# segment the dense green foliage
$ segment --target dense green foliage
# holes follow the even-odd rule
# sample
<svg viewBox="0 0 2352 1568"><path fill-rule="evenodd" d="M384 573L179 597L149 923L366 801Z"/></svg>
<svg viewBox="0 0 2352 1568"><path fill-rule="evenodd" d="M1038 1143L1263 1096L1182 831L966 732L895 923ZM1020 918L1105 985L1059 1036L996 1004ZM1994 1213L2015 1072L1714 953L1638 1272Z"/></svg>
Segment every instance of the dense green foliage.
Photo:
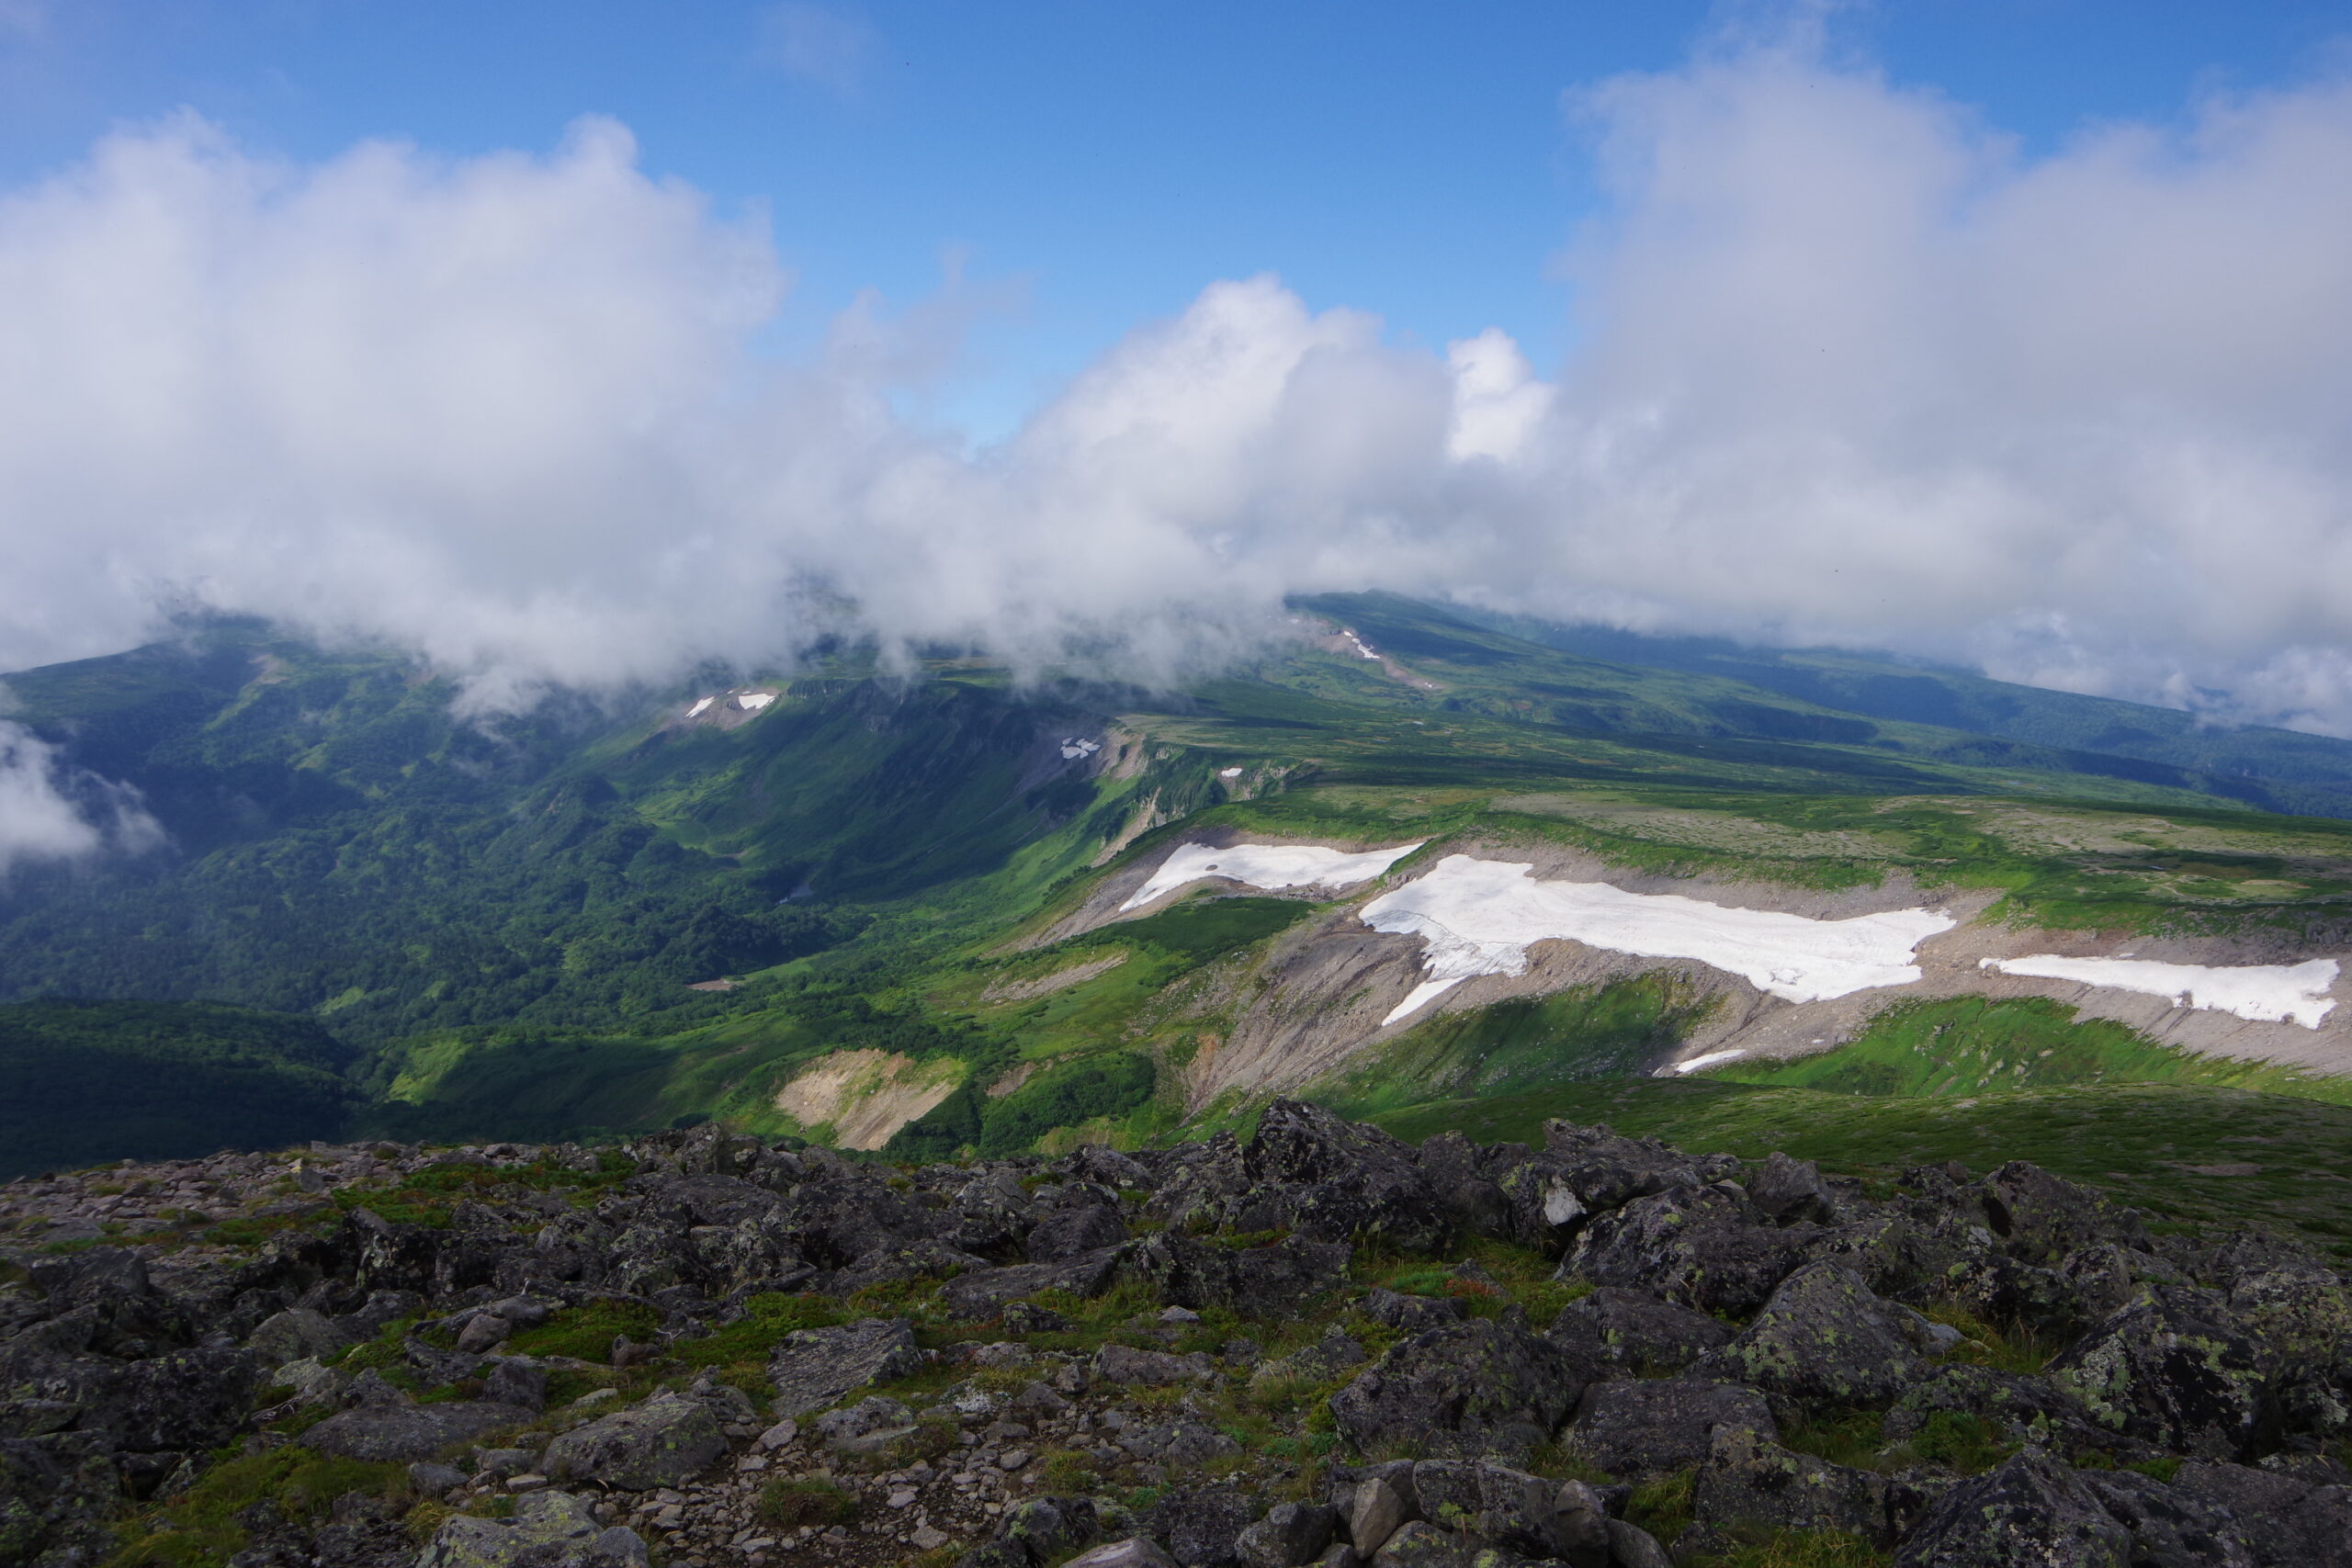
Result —
<svg viewBox="0 0 2352 1568"><path fill-rule="evenodd" d="M343 1073L356 1054L312 1021L216 1005L160 1003L47 1001L0 1008L0 1179L128 1157L151 1159L203 1156L225 1147L276 1147L339 1134L360 1097Z"/></svg>

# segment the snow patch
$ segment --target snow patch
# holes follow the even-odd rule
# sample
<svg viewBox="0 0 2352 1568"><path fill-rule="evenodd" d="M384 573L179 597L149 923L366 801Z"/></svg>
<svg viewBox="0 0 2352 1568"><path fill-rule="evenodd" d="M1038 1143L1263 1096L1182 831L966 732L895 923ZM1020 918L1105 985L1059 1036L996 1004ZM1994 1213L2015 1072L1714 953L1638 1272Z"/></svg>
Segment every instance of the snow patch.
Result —
<svg viewBox="0 0 2352 1568"><path fill-rule="evenodd" d="M2251 1021L2296 1021L2314 1031L2335 1004L2327 995L2340 970L2336 960L2321 959L2292 965L2207 966L2122 958L2077 957L2041 954L2011 959L1984 958L1980 966L2016 976L2064 980L2162 997L2182 1007L2230 1012Z"/></svg>
<svg viewBox="0 0 2352 1568"><path fill-rule="evenodd" d="M1142 907L1168 892L1207 876L1222 877L1269 891L1296 886L1340 887L1371 880L1426 840L1387 849L1353 853L1318 845L1237 845L1222 849L1202 844L1184 844L1171 852L1147 883L1120 907L1122 912Z"/></svg>
<svg viewBox="0 0 2352 1568"><path fill-rule="evenodd" d="M1663 1076L1669 1071L1678 1075L1683 1075L1742 1057L1749 1053L1744 1048L1734 1048L1706 1054L1671 1065L1656 1076Z"/></svg>
<svg viewBox="0 0 2352 1568"><path fill-rule="evenodd" d="M712 696L703 696L689 708L685 716L689 718L698 716L712 705L717 699Z"/></svg>
<svg viewBox="0 0 2352 1568"><path fill-rule="evenodd" d="M1238 778L1244 771L1241 767L1230 767L1219 771L1217 776L1222 779L1232 779Z"/></svg>
<svg viewBox="0 0 2352 1568"><path fill-rule="evenodd" d="M740 694L734 700L740 708L748 712L757 712L771 705L775 700L775 694L752 692Z"/></svg>
<svg viewBox="0 0 2352 1568"><path fill-rule="evenodd" d="M1077 738L1064 739L1059 744L1060 755L1066 760L1072 760L1092 755L1101 750L1101 743L1091 739Z"/></svg>
<svg viewBox="0 0 2352 1568"><path fill-rule="evenodd" d="M1341 627L1341 635L1354 649L1360 658L1371 660L1378 660L1383 657L1371 648L1351 628Z"/></svg>
<svg viewBox="0 0 2352 1568"><path fill-rule="evenodd" d="M1634 895L1604 883L1538 882L1530 863L1486 861L1458 854L1444 857L1425 876L1370 901L1359 914L1377 931L1420 935L1428 944L1422 962L1426 978L1383 1021L1384 1026L1410 1015L1456 984L1476 976L1524 974L1529 944L1544 939L1573 939L1604 950L1651 957L1690 958L1745 977L1759 988L1796 1003L1826 999L1870 988L1915 983L1923 977L1914 960L1917 944L1956 925L1948 915L1921 908L1826 920L1781 912L1731 908L1678 895Z"/></svg>

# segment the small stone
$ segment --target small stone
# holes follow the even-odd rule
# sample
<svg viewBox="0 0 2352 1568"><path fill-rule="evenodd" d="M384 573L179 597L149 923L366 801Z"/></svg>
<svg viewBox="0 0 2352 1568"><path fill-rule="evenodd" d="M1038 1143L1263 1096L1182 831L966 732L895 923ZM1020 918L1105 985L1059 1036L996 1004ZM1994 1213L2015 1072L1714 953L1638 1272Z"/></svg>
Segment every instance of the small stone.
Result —
<svg viewBox="0 0 2352 1568"><path fill-rule="evenodd" d="M913 1505L918 1495L914 1488L899 1487L892 1491L888 1497L888 1506L893 1509L902 1509Z"/></svg>
<svg viewBox="0 0 2352 1568"><path fill-rule="evenodd" d="M776 1423L762 1432L756 1440L756 1445L762 1451L771 1451L793 1441L797 1434L797 1425L794 1420L786 1419Z"/></svg>
<svg viewBox="0 0 2352 1568"><path fill-rule="evenodd" d="M1027 1450L1017 1449L1005 1450L999 1462L1001 1468L1008 1472L1020 1470L1028 1463L1031 1456Z"/></svg>
<svg viewBox="0 0 2352 1568"><path fill-rule="evenodd" d="M526 1472L509 1477L504 1484L507 1492L517 1495L542 1490L549 1484L548 1478L545 1475L533 1472Z"/></svg>
<svg viewBox="0 0 2352 1568"><path fill-rule="evenodd" d="M936 1550L947 1544L951 1538L944 1532L932 1526L923 1525L910 1532L910 1540L919 1551L928 1551ZM758 1542L750 1550L756 1550Z"/></svg>

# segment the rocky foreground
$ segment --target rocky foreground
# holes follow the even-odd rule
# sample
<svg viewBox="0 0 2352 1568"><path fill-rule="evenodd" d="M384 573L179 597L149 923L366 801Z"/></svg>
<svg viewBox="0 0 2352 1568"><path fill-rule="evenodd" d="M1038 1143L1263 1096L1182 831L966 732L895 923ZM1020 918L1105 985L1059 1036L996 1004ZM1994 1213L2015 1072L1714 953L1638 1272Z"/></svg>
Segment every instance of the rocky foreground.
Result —
<svg viewBox="0 0 2352 1568"><path fill-rule="evenodd" d="M337 1147L51 1176L0 1188L0 1564L233 1563L242 1568L620 1568L627 1564L923 1564L927 1568L1420 1568L1539 1564L2301 1565L2352 1562L2352 1294L2310 1254L2263 1235L2152 1235L2137 1215L2022 1161L1984 1176L1934 1167L1873 1190L1778 1156L1758 1166L1554 1122L1541 1148L1439 1138L1418 1150L1304 1104L1276 1102L1250 1142L900 1168L696 1128L612 1149Z"/></svg>

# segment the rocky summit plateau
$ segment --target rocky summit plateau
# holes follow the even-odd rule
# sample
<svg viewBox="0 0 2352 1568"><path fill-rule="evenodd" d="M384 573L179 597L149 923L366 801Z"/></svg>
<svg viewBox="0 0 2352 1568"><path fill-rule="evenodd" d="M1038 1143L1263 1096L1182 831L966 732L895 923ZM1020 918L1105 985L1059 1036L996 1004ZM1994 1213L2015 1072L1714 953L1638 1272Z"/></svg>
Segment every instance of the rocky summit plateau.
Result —
<svg viewBox="0 0 2352 1568"><path fill-rule="evenodd" d="M1751 1161L1554 1120L1538 1145L1438 1134L1416 1145L1303 1102L1275 1100L1250 1132L1164 1148L898 1165L703 1125L611 1146L340 1145L40 1176L0 1190L0 1564L219 1564L250 1568L549 1568L819 1564L831 1568L1657 1568L1657 1564L2291 1568L2352 1562L2352 1292L2301 1247L2251 1230L2162 1223L2030 1164L1917 1167L1883 1181L1829 1177L1782 1154Z"/></svg>

